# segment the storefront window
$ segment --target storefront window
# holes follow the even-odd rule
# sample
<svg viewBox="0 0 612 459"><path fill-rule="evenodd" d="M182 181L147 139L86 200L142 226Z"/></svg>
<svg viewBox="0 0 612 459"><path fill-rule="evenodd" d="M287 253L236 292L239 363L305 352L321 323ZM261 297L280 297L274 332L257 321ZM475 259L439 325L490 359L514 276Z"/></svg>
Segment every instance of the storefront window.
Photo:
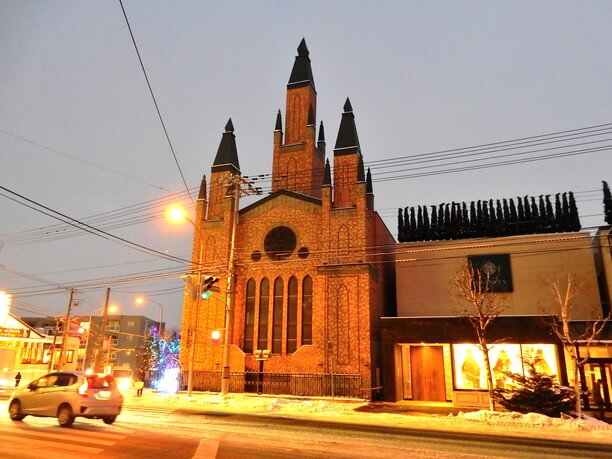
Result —
<svg viewBox="0 0 612 459"><path fill-rule="evenodd" d="M537 372L559 377L558 371L556 347L552 344L496 344L491 346L489 357L494 384L496 388L508 388L512 381L504 372L510 372L525 375L528 370L523 364L521 357L534 361ZM455 389L472 389L485 390L487 386L484 354L481 350L479 345L473 344L452 344L453 354Z"/></svg>

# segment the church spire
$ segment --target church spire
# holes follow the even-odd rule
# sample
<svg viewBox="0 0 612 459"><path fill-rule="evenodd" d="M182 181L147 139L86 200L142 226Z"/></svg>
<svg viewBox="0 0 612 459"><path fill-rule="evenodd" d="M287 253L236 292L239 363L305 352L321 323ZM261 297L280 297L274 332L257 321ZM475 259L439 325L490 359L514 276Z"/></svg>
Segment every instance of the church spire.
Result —
<svg viewBox="0 0 612 459"><path fill-rule="evenodd" d="M216 172L224 170L233 170L236 172L240 173L240 168L239 164L233 124L230 117L225 127L225 133L224 131L211 171Z"/></svg>
<svg viewBox="0 0 612 459"><path fill-rule="evenodd" d="M298 54L295 59L294 65L292 70L288 84L288 88L303 86L310 84L314 90L315 88L314 80L311 67L311 62L309 56L309 52L304 38L302 38L297 50L298 50Z"/></svg>
<svg viewBox="0 0 612 459"><path fill-rule="evenodd" d="M324 172L323 182L322 185L325 186L331 186L331 174L329 160L326 160Z"/></svg>
<svg viewBox="0 0 612 459"><path fill-rule="evenodd" d="M366 193L371 194L373 193L372 179L371 174L370 168L368 167L367 171L366 180Z"/></svg>
<svg viewBox="0 0 612 459"><path fill-rule="evenodd" d="M279 109L277 113L275 127L275 131L282 131L282 121L281 110Z"/></svg>
<svg viewBox="0 0 612 459"><path fill-rule="evenodd" d="M344 107L344 112L342 115L339 131L334 150L334 155L341 155L355 153L361 154L360 149L359 141L355 124L353 110L349 98L347 98Z"/></svg>
<svg viewBox="0 0 612 459"><path fill-rule="evenodd" d="M201 182L200 188L197 200L200 201L205 201L207 200L207 196L206 192L207 188L206 175L203 175Z"/></svg>

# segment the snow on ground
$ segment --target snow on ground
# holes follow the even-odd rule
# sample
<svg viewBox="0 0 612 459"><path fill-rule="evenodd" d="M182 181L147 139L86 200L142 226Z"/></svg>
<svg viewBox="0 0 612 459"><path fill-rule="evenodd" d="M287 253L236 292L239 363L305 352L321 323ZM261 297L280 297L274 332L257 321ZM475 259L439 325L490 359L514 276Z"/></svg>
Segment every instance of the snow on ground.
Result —
<svg viewBox="0 0 612 459"><path fill-rule="evenodd" d="M367 412L367 403L350 400L309 399L260 396L248 394L230 394L225 398L217 393L194 393L191 398L186 394L166 395L148 392L141 402L156 404L162 404L167 407L198 409L272 416L281 416L330 421L344 423L449 431L486 434L554 439L570 441L579 441L612 444L612 425L603 422L591 417L580 419L566 419L552 418L535 413L523 414L512 412L494 412L486 410L465 413L441 415L407 412L395 413Z"/></svg>

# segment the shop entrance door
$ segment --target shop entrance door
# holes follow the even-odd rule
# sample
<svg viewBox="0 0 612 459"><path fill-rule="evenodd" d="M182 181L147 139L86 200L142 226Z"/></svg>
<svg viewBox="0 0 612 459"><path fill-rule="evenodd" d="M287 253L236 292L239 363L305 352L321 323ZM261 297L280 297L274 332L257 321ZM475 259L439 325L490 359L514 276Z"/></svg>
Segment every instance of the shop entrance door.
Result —
<svg viewBox="0 0 612 459"><path fill-rule="evenodd" d="M610 410L612 407L612 364L603 362L589 362L584 365L584 372L583 376L585 381L589 396L589 405L590 409L597 409L598 405L594 396L595 381L601 381L600 388L600 394L604 402L605 409Z"/></svg>
<svg viewBox="0 0 612 459"><path fill-rule="evenodd" d="M412 393L413 400L433 401L446 401L444 370L443 351L442 346L410 346Z"/></svg>

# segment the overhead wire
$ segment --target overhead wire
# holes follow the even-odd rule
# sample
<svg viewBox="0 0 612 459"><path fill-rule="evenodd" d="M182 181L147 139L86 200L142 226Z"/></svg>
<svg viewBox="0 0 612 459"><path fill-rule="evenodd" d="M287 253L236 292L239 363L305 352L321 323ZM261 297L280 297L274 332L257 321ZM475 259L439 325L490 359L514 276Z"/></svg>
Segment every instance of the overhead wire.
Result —
<svg viewBox="0 0 612 459"><path fill-rule="evenodd" d="M186 190L189 192L189 186L188 186L179 162L173 146L160 110L148 76L137 44L128 18L123 4L122 0L119 1L126 23L128 29L142 70L157 112L160 121L169 146L176 165ZM194 199L189 195L192 201Z"/></svg>

